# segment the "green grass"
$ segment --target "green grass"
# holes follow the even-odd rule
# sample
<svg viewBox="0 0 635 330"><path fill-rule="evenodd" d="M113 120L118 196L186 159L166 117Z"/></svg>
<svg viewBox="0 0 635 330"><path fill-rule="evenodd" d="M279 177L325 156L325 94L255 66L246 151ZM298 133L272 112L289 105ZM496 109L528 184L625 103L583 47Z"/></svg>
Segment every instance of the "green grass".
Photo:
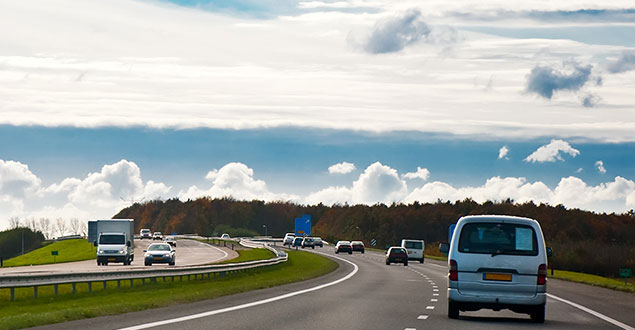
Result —
<svg viewBox="0 0 635 330"><path fill-rule="evenodd" d="M261 248L256 249L236 250L240 257L220 262L223 264L230 263L234 263L258 260L264 260L272 258L276 256L273 252L267 249Z"/></svg>
<svg viewBox="0 0 635 330"><path fill-rule="evenodd" d="M4 267L9 267L35 265L49 264L56 263L68 262L95 259L96 255L95 247L86 240L84 239L74 239L55 242L38 249L17 257L10 259L4 261ZM51 251L58 251L58 255L55 257L51 255Z"/></svg>
<svg viewBox="0 0 635 330"><path fill-rule="evenodd" d="M116 281L108 282L108 289L104 290L102 282L94 282L92 287L93 293L88 293L87 284L77 285L78 294L71 294L71 285L60 285L58 296L54 296L52 286L39 288L39 299L33 299L33 288L16 289L16 301L9 302L9 289L0 289L0 329L16 329L79 319L124 313L213 298L305 280L326 274L337 268L337 263L325 257L302 251L288 251L289 258L286 263L268 267L264 269L229 274L224 277L217 277L210 279L186 281L180 282L177 277L173 283L169 277L164 281L161 277L154 283L147 281L142 287L140 279L136 281L131 289L128 281L121 281L122 289L116 289Z"/></svg>
<svg viewBox="0 0 635 330"><path fill-rule="evenodd" d="M587 284L627 292L635 293L635 284L632 278L625 283L623 279L614 279L595 275L559 270L554 270L554 276L551 275L551 270L548 271L549 277L558 279Z"/></svg>

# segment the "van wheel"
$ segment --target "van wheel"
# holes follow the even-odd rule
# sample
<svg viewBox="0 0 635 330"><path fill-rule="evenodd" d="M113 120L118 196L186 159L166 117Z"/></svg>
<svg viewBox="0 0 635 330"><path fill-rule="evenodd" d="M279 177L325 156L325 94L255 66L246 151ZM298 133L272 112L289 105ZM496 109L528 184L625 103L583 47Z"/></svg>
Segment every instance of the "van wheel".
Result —
<svg viewBox="0 0 635 330"><path fill-rule="evenodd" d="M406 262L408 261L404 262L404 266L408 266L408 262Z"/></svg>
<svg viewBox="0 0 635 330"><path fill-rule="evenodd" d="M451 319L458 319L459 317L459 308L458 303L451 301L449 301L448 304L448 317Z"/></svg>
<svg viewBox="0 0 635 330"><path fill-rule="evenodd" d="M420 261L421 264L425 263L424 262L424 258L421 258Z"/></svg>
<svg viewBox="0 0 635 330"><path fill-rule="evenodd" d="M536 306L534 310L530 313L531 320L537 323L544 323L545 319L545 304L541 304L543 305Z"/></svg>

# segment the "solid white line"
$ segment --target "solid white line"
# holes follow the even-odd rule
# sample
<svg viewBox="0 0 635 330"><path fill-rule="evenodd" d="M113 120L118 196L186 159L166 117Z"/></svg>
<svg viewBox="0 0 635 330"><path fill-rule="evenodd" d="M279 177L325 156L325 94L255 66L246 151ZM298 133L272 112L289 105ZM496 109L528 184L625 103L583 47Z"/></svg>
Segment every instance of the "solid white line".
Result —
<svg viewBox="0 0 635 330"><path fill-rule="evenodd" d="M349 261L339 257L325 254L326 253L316 252L315 253L326 255L330 257L338 259L353 265L354 269L344 277L329 283L324 284L311 288L289 293L283 295L262 300L225 308L176 318L172 319L143 324L135 326L119 329L122 330L132 330L145 329L170 324L187 321L195 319L233 311L264 304L292 297L298 295L322 289L342 282L354 276L358 271L358 266L355 264Z"/></svg>
<svg viewBox="0 0 635 330"><path fill-rule="evenodd" d="M635 328L618 321L600 313L578 304L551 294L547 294L548 297L570 305L590 314L599 318L616 326L626 330L635 330Z"/></svg>

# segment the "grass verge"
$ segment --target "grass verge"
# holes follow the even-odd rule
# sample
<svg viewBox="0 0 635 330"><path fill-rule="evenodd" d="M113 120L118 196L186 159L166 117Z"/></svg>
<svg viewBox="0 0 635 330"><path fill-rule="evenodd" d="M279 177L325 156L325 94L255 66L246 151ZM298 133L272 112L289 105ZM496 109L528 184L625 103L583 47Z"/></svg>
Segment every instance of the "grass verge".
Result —
<svg viewBox="0 0 635 330"><path fill-rule="evenodd" d="M549 270L549 277L569 281L587 284L627 292L635 293L635 284L632 279L625 283L624 280L609 278L595 275L561 270L554 270L553 276Z"/></svg>
<svg viewBox="0 0 635 330"><path fill-rule="evenodd" d="M117 290L115 281L109 282L107 289L103 289L102 282L95 282L92 287L93 293L88 293L87 285L78 285L76 294L70 294L70 285L59 286L59 295L53 296L53 287L40 287L37 299L32 298L33 288L16 290L16 301L10 303L8 289L0 289L0 329L16 329L79 319L118 314L219 297L257 289L261 289L314 278L329 273L337 268L337 263L325 257L302 251L288 251L289 258L286 263L261 269L202 280L182 281L171 282L170 277L164 280L158 279L156 283L147 281L142 287L141 281L136 281L132 288L127 281L122 282L122 288Z"/></svg>
<svg viewBox="0 0 635 330"><path fill-rule="evenodd" d="M221 262L221 264L234 263L250 261L270 259L276 256L273 252L267 249L263 248L255 248L257 249L236 250L240 257Z"/></svg>
<svg viewBox="0 0 635 330"><path fill-rule="evenodd" d="M8 267L36 265L68 262L95 259L96 252L94 246L84 239L74 239L55 242L38 249L17 257L9 259L4 261L3 266ZM52 256L51 251L58 251L58 256Z"/></svg>

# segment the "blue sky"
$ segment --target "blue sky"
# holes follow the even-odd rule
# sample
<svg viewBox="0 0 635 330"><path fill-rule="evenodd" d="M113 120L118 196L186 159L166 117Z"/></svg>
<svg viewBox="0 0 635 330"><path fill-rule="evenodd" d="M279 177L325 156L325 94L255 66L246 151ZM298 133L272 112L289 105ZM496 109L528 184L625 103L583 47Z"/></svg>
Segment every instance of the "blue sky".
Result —
<svg viewBox="0 0 635 330"><path fill-rule="evenodd" d="M382 203L465 199L535 201L602 212L624 212L635 208L635 49L632 36L635 29L635 9L630 1L585 2L561 1L546 9L541 2L514 3L492 0L479 2L379 1L139 1L126 0L47 3L0 1L0 210L0 228L7 227L9 218L107 218L134 200L233 196L240 199L288 200L300 203ZM46 35L37 26L48 26Z"/></svg>

